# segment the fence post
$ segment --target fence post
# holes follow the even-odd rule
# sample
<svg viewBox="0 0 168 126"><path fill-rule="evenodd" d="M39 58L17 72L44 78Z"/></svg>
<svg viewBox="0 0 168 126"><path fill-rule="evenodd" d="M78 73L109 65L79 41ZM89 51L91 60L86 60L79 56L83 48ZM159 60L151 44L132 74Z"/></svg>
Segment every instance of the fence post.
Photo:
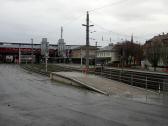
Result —
<svg viewBox="0 0 168 126"><path fill-rule="evenodd" d="M112 70L110 68L110 77L112 80Z"/></svg>
<svg viewBox="0 0 168 126"><path fill-rule="evenodd" d="M163 95L165 95L165 88L164 90L165 87L164 82L164 78L163 80Z"/></svg>
<svg viewBox="0 0 168 126"><path fill-rule="evenodd" d="M160 94L160 89L161 91L160 83L158 81L159 87L159 96Z"/></svg>
<svg viewBox="0 0 168 126"><path fill-rule="evenodd" d="M163 81L163 94L166 95L167 90L168 92L167 88L166 83L167 85L166 80L165 78Z"/></svg>
<svg viewBox="0 0 168 126"><path fill-rule="evenodd" d="M145 84L146 91L148 87L147 82L147 75L146 77L146 84L145 82L146 86Z"/></svg>
<svg viewBox="0 0 168 126"><path fill-rule="evenodd" d="M121 83L121 69L120 72L119 80Z"/></svg>
<svg viewBox="0 0 168 126"><path fill-rule="evenodd" d="M131 84L133 87L133 74L131 74Z"/></svg>
<svg viewBox="0 0 168 126"><path fill-rule="evenodd" d="M101 77L102 75L102 65L101 67Z"/></svg>
<svg viewBox="0 0 168 126"><path fill-rule="evenodd" d="M148 81L147 78L148 79L146 74L146 79L145 85L146 91L146 103L148 99L148 95L147 88L148 88L147 81Z"/></svg>

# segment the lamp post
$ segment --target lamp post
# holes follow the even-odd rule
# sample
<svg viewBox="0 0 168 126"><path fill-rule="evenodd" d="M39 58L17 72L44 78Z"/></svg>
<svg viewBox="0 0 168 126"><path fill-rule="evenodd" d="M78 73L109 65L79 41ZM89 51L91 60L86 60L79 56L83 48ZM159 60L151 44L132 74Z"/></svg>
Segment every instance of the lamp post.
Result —
<svg viewBox="0 0 168 126"><path fill-rule="evenodd" d="M33 65L33 39L31 39L31 58L32 58L31 62Z"/></svg>
<svg viewBox="0 0 168 126"><path fill-rule="evenodd" d="M81 61L81 69L83 64L83 59L82 50L82 46L80 51Z"/></svg>

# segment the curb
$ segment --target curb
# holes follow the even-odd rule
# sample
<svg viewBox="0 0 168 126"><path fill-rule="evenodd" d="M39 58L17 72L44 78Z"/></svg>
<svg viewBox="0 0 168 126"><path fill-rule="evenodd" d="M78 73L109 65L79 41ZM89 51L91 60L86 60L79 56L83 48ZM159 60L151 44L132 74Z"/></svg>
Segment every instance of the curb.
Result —
<svg viewBox="0 0 168 126"><path fill-rule="evenodd" d="M52 74L57 76L71 81L78 84L83 86L89 89L97 92L108 96L110 95L108 93L98 89L92 86L87 85L87 84L80 81L76 79L63 76L64 75L60 75L56 73L50 73L51 80L52 78L51 76Z"/></svg>
<svg viewBox="0 0 168 126"><path fill-rule="evenodd" d="M72 78L66 77L55 73L53 74L60 77L71 81L77 83L77 84L82 86L86 88L94 91L105 95L109 96L109 94L94 87L88 85L78 80ZM50 73L50 75L48 74L49 73L37 71L27 67L21 66L23 69L37 73L42 75L49 76L53 73Z"/></svg>

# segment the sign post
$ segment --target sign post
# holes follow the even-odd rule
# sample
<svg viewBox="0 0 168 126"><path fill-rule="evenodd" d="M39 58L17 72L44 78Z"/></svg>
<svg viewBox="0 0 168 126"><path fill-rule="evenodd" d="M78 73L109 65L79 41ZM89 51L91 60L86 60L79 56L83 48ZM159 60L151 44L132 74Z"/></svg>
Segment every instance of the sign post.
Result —
<svg viewBox="0 0 168 126"><path fill-rule="evenodd" d="M49 43L47 41L45 51L45 59L46 69L46 73L48 70L48 53L49 55L48 49Z"/></svg>
<svg viewBox="0 0 168 126"><path fill-rule="evenodd" d="M41 47L41 55L43 55L45 59L45 70L47 73L48 69L48 62L49 48L49 42L47 42L47 38L43 38L42 40Z"/></svg>

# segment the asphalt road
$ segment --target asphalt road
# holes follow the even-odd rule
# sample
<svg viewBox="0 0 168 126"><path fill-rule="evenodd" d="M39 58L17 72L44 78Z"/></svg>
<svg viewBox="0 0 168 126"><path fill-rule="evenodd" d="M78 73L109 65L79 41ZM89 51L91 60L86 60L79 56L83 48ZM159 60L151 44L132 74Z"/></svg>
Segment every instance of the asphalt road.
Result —
<svg viewBox="0 0 168 126"><path fill-rule="evenodd" d="M116 97L112 96L110 97L86 90L71 86L57 83L50 81L47 77L33 73L28 72L15 65L10 65L0 64L0 126L168 126L168 104L150 104L143 102L136 101L124 98Z"/></svg>

